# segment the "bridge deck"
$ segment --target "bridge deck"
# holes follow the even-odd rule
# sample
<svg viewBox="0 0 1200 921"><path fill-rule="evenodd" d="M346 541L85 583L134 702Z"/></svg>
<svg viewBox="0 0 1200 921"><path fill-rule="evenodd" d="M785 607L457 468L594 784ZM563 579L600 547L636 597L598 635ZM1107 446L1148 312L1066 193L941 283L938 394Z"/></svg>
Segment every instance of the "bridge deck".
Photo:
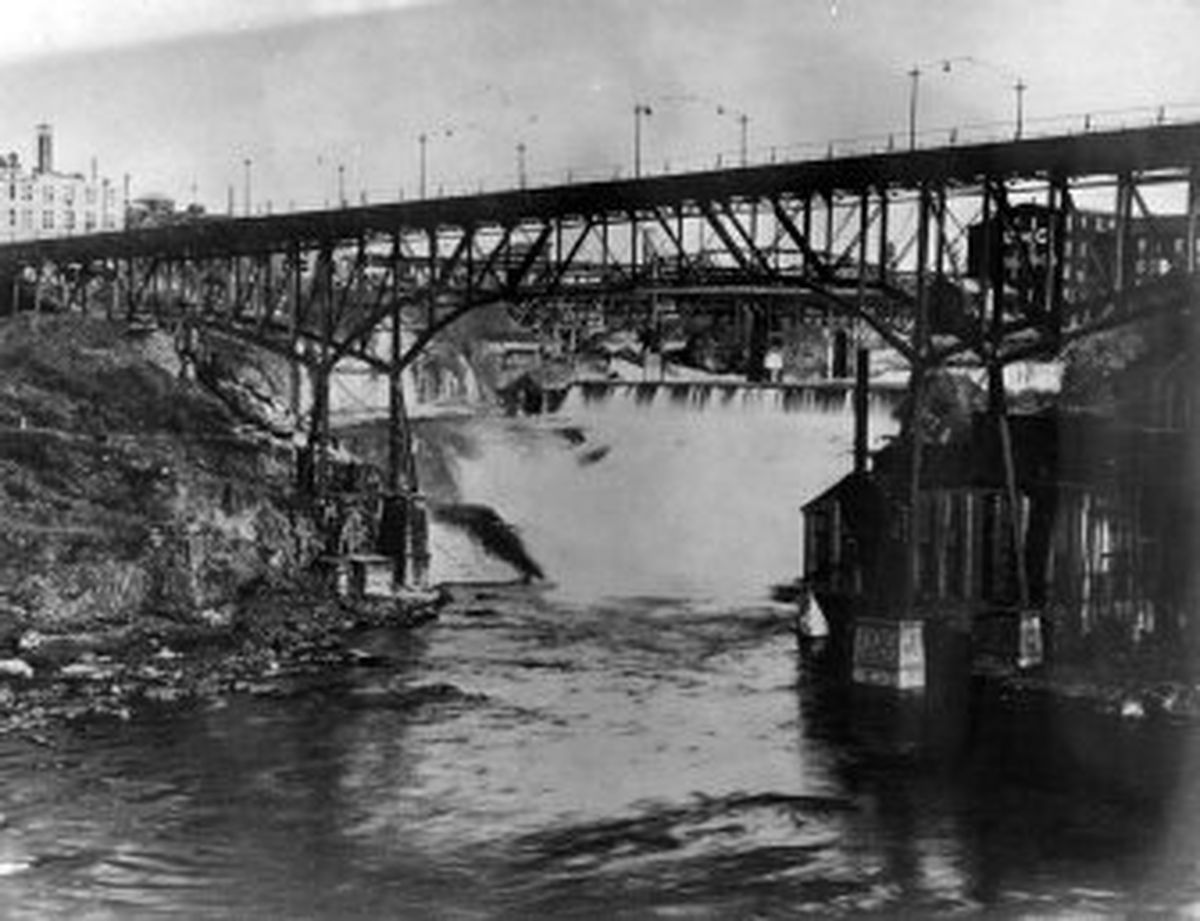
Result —
<svg viewBox="0 0 1200 921"><path fill-rule="evenodd" d="M298 241L343 240L374 232L389 232L399 228L436 230L447 227L515 226L527 221L569 220L607 213L624 222L631 215L666 207L689 207L701 202L854 193L870 189L916 189L926 184L971 186L991 177L1012 180L1109 176L1189 169L1200 164L1200 122L1126 130L826 159L500 192L244 218L215 218L179 225L4 244L0 244L0 269L44 259L75 260L173 255L200 257L216 254L235 256L277 251Z"/></svg>

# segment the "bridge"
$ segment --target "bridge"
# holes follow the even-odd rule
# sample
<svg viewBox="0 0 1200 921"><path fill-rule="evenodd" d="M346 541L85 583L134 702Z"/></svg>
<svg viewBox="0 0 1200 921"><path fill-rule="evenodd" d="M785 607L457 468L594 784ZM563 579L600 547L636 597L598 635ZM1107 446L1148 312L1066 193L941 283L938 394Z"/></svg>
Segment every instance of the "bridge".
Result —
<svg viewBox="0 0 1200 921"><path fill-rule="evenodd" d="M525 324L567 324L616 315L651 318L666 303L676 310L734 309L749 319L751 375L761 364L771 321L782 315L816 315L870 329L910 363L913 404L919 405L925 373L960 356L971 356L994 371L1020 358L1054 353L1068 340L1157 311L1189 309L1194 301L1200 224L1200 122L814 160L242 218L205 218L163 226L0 245L0 292L11 310L66 309L230 334L286 357L312 380L311 443L317 452L316 489L325 481L330 375L341 360L353 358L389 376L393 441L388 487L399 496L415 491L400 374L442 330L483 305L503 305Z"/></svg>

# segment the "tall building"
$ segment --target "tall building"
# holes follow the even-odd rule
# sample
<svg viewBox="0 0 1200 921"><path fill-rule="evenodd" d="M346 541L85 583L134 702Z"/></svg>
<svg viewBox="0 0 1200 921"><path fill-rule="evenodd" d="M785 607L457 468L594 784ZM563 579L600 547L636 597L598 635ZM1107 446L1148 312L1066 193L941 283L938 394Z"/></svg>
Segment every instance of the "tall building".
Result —
<svg viewBox="0 0 1200 921"><path fill-rule="evenodd" d="M37 125L35 166L26 169L16 153L0 156L0 241L6 242L55 237L122 229L125 224L124 198L107 178L98 177L94 159L89 174L60 172L54 166L53 136L50 124Z"/></svg>

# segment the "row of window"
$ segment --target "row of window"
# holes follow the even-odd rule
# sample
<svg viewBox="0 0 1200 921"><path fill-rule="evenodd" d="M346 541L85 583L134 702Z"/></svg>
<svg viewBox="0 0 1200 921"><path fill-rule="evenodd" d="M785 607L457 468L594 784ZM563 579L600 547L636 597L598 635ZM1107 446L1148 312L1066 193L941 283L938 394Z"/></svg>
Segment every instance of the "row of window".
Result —
<svg viewBox="0 0 1200 921"><path fill-rule="evenodd" d="M66 206L73 206L77 197L77 190L82 189L84 203L94 205L101 197L100 190L93 185L66 184L58 188L53 184L41 184L41 200L47 204L54 203L57 196ZM7 196L9 201L34 201L37 183L26 181L10 181L7 185ZM113 195L109 189L108 200L113 201Z"/></svg>
<svg viewBox="0 0 1200 921"><path fill-rule="evenodd" d="M51 209L46 209L41 212L40 229L45 230L52 230L59 228L69 231L76 230L79 219L79 212L69 210L62 212L61 221L56 221L56 212ZM8 228L29 231L34 229L34 210L9 208L8 213ZM94 211L82 214L84 231L94 230L101 225ZM103 215L103 227L111 229L116 225L112 215Z"/></svg>
<svg viewBox="0 0 1200 921"><path fill-rule="evenodd" d="M1170 253L1182 256L1186 251L1187 240L1181 236L1165 239L1152 239L1145 236L1139 236L1133 239L1134 248L1139 255L1150 253L1160 255ZM1067 241L1064 248L1066 257L1087 257L1092 250L1099 250L1098 254L1105 253L1104 258L1112 258L1112 240L1106 240L1100 247L1086 240ZM1200 255L1200 236L1196 241L1196 251Z"/></svg>

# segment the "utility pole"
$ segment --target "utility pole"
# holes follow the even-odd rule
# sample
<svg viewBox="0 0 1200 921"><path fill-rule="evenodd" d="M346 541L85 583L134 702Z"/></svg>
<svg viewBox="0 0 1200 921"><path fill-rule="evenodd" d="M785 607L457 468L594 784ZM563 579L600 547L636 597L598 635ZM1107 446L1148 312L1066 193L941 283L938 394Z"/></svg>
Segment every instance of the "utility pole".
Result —
<svg viewBox="0 0 1200 921"><path fill-rule="evenodd" d="M909 99L909 150L916 150L916 130L918 95L919 81L921 74L920 69L915 66L907 73L911 80Z"/></svg>
<svg viewBox="0 0 1200 921"><path fill-rule="evenodd" d="M644 116L650 116L652 111L649 105L639 103L634 105L634 178L640 178L641 172L641 121Z"/></svg>
<svg viewBox="0 0 1200 921"><path fill-rule="evenodd" d="M251 216L251 174L252 160L248 157L243 160L244 170L244 212L246 216Z"/></svg>
<svg viewBox="0 0 1200 921"><path fill-rule="evenodd" d="M1023 95L1028 86L1019 76L1014 86L1016 97L1016 121L1015 140L1021 140L1023 132Z"/></svg>
<svg viewBox="0 0 1200 921"><path fill-rule="evenodd" d="M426 196L426 184L427 180L426 163L427 134L421 133L418 138L420 154L419 157L419 197L423 200Z"/></svg>

